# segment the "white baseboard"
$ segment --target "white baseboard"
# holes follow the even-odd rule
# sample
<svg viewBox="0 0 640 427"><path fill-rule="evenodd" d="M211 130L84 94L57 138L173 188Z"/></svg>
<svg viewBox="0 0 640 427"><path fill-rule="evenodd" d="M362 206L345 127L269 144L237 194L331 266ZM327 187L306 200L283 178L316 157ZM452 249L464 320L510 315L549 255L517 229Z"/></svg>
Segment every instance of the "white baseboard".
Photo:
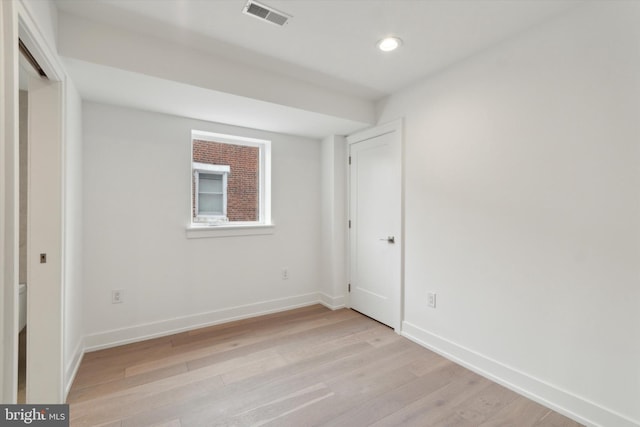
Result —
<svg viewBox="0 0 640 427"><path fill-rule="evenodd" d="M346 297L344 296L332 297L327 294L323 292L318 292L320 303L332 310L335 310L343 308L346 306Z"/></svg>
<svg viewBox="0 0 640 427"><path fill-rule="evenodd" d="M555 386L491 359L483 355L440 337L405 321L402 328L402 335L415 342L485 377L585 425L597 427L640 427L640 422L631 419Z"/></svg>
<svg viewBox="0 0 640 427"><path fill-rule="evenodd" d="M74 351L73 356L70 361L67 365L65 371L64 377L65 391L64 396L66 401L69 392L76 376L85 352L85 348L84 344L83 339L80 339Z"/></svg>
<svg viewBox="0 0 640 427"><path fill-rule="evenodd" d="M250 304L216 310L209 312L186 316L106 331L85 336L85 352L93 351L168 335L213 325L292 309L315 304L322 303L317 292L307 294L271 300Z"/></svg>

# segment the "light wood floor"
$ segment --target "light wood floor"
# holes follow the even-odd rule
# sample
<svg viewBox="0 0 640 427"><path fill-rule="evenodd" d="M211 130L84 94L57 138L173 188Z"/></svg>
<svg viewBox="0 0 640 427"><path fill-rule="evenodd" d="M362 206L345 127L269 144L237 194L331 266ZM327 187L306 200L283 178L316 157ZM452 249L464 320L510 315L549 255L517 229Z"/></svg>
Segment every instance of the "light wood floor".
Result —
<svg viewBox="0 0 640 427"><path fill-rule="evenodd" d="M419 346L396 334L390 329L356 312L347 309L331 311L321 306L310 307L249 319L87 354L83 360L69 396L72 426L164 426L168 427L205 426L467 426L479 427L510 426L580 426L561 415L514 393Z"/></svg>

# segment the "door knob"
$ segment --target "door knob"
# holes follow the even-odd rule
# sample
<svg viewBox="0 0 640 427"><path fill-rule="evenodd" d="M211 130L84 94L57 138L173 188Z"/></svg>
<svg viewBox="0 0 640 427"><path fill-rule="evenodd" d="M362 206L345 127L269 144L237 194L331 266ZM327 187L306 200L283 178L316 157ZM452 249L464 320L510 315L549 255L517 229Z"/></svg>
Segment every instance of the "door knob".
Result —
<svg viewBox="0 0 640 427"><path fill-rule="evenodd" d="M386 238L382 238L378 240L385 240L389 243L395 243L395 237L393 236L389 236Z"/></svg>

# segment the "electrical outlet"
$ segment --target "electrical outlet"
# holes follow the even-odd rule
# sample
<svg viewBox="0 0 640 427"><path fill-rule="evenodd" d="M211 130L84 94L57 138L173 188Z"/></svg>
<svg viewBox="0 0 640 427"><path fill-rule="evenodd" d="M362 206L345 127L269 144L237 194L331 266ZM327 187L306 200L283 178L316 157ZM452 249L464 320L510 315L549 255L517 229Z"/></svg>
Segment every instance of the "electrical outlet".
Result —
<svg viewBox="0 0 640 427"><path fill-rule="evenodd" d="M122 303L124 302L123 297L124 299L124 291L122 290L112 290L112 304L117 304Z"/></svg>
<svg viewBox="0 0 640 427"><path fill-rule="evenodd" d="M436 294L434 293L428 292L427 295L427 305L432 308L436 308Z"/></svg>
<svg viewBox="0 0 640 427"><path fill-rule="evenodd" d="M282 280L288 280L289 278L289 272L287 268L283 268L281 272L282 278Z"/></svg>

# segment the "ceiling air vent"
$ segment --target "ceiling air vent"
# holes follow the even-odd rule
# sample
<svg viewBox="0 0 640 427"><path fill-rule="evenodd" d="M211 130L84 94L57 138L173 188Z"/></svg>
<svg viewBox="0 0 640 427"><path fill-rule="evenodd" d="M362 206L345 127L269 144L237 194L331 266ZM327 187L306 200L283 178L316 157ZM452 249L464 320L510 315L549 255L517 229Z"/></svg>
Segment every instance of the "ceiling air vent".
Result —
<svg viewBox="0 0 640 427"><path fill-rule="evenodd" d="M243 13L268 22L275 24L279 26L284 26L292 16L281 12L274 9L270 7L252 0L249 0L243 9Z"/></svg>

